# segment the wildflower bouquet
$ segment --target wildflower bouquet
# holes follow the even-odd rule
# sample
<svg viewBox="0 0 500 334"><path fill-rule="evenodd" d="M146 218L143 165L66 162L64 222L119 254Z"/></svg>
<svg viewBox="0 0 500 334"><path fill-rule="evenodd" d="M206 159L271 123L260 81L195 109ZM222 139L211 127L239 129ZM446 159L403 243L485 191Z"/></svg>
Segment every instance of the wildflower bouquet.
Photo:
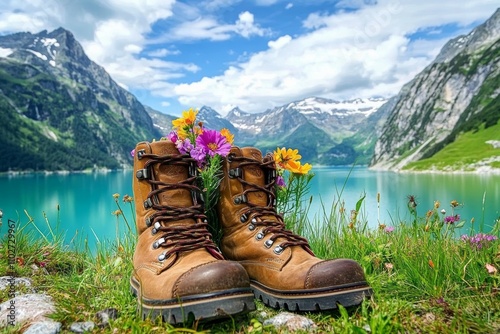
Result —
<svg viewBox="0 0 500 334"><path fill-rule="evenodd" d="M181 117L172 121L173 131L168 134L166 139L174 143L181 154L187 154L197 161L199 176L199 185L202 190L206 215L210 223L210 231L215 240L219 240L220 229L217 228L216 224L218 220L215 208L218 198L219 190L219 186L222 176L221 166L222 158L229 154L234 137L227 128L220 131L205 129L202 122L196 122L197 112L191 108L187 111L183 111Z"/></svg>

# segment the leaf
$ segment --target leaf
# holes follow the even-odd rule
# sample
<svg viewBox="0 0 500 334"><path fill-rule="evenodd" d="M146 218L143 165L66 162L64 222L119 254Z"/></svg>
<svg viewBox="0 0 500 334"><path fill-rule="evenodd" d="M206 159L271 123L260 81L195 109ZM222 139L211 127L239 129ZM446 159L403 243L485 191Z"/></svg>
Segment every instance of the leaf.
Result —
<svg viewBox="0 0 500 334"><path fill-rule="evenodd" d="M486 263L485 266L485 267L489 274L493 275L497 273L498 272L497 268L494 268L496 267L490 264Z"/></svg>
<svg viewBox="0 0 500 334"><path fill-rule="evenodd" d="M455 225L455 228L460 228L464 226L465 225L465 221L461 221L461 222Z"/></svg>
<svg viewBox="0 0 500 334"><path fill-rule="evenodd" d="M356 212L359 212L362 204L364 200L366 197L366 193L357 201L356 206Z"/></svg>

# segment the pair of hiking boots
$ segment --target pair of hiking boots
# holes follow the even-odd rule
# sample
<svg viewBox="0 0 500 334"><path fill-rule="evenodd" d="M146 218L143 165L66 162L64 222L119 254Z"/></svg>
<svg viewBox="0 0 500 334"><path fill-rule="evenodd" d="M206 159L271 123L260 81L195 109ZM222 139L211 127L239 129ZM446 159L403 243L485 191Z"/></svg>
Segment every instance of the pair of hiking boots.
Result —
<svg viewBox="0 0 500 334"><path fill-rule="evenodd" d="M174 324L183 322L190 317L196 320L211 320L244 313L255 309L254 298L260 299L268 306L295 311L314 311L336 309L338 302L345 307L360 304L363 298L372 294L359 263L349 259L321 260L314 255L306 239L285 229L283 218L276 212L274 187L277 168L271 155L263 157L259 149L232 147L230 154L223 161L223 172L217 209L222 235L219 249L212 239L196 179L197 167L194 159L180 153L171 141L162 141L138 143L135 150L133 184L138 240L133 259L134 270L130 282L132 291L137 297L143 317L162 317L163 321Z"/></svg>

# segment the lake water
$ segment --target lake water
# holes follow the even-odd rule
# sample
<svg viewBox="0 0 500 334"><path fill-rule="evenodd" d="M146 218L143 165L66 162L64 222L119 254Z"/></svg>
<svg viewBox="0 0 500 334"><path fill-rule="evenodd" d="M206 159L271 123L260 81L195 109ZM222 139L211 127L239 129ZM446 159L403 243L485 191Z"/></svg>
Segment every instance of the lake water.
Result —
<svg viewBox="0 0 500 334"><path fill-rule="evenodd" d="M417 208L419 216L424 216L428 209L432 209L435 200L440 200L442 208L451 213L450 201L456 200L463 205L456 211L467 223L464 228L468 230L472 217L478 229L483 223L487 232L495 220L500 217L500 175L482 174L403 174L371 171L365 168L330 167L332 168L314 168L315 175L311 184L310 194L314 199L308 217L322 221L322 205L328 212L335 201L343 202L347 213L354 209L356 203L362 195L367 194L361 211L368 220L370 227L375 228L379 221L388 225L397 224L401 221L411 221L407 208L407 195L415 195L418 204ZM65 232L68 243L77 233L80 240L87 236L89 244L93 249L97 240L110 240L116 237L117 218L112 214L117 208L112 195L116 193L120 194L120 204L130 222L133 223L132 215L127 203L121 201L124 194L132 195L132 170L103 173L76 173L63 175L53 174L0 175L0 208L3 212L3 224L0 228L0 236L6 233L8 219L25 224L28 220L25 210L33 217L37 226L46 231L44 213L53 226L59 224L59 230ZM119 231L123 232L126 227L120 219ZM378 210L377 193L380 193L380 205Z"/></svg>

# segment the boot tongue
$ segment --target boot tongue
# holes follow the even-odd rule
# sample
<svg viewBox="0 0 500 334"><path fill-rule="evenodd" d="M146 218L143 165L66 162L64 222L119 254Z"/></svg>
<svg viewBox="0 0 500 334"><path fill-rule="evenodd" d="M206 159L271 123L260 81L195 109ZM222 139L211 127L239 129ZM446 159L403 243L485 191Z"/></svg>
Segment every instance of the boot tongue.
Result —
<svg viewBox="0 0 500 334"><path fill-rule="evenodd" d="M244 180L252 184L255 184L262 187L266 186L266 179L264 171L260 166L255 165L251 165L243 168L243 176ZM252 203L259 206L268 206L268 201L267 194L262 191L254 191L247 193L248 201ZM262 154L259 149L253 148L242 148L241 151L243 157L254 159L258 161L258 162L262 162ZM246 186L245 189L249 189Z"/></svg>
<svg viewBox="0 0 500 334"><path fill-rule="evenodd" d="M164 164L154 164L154 180L169 184L177 184L189 178L189 168L187 165L173 164L168 163ZM159 204L177 207L189 207L193 205L192 197L190 190L179 188L164 191L158 194ZM151 143L152 153L161 156L175 156L180 154L175 145L175 144L168 140L162 140ZM159 186L160 190L164 186Z"/></svg>

